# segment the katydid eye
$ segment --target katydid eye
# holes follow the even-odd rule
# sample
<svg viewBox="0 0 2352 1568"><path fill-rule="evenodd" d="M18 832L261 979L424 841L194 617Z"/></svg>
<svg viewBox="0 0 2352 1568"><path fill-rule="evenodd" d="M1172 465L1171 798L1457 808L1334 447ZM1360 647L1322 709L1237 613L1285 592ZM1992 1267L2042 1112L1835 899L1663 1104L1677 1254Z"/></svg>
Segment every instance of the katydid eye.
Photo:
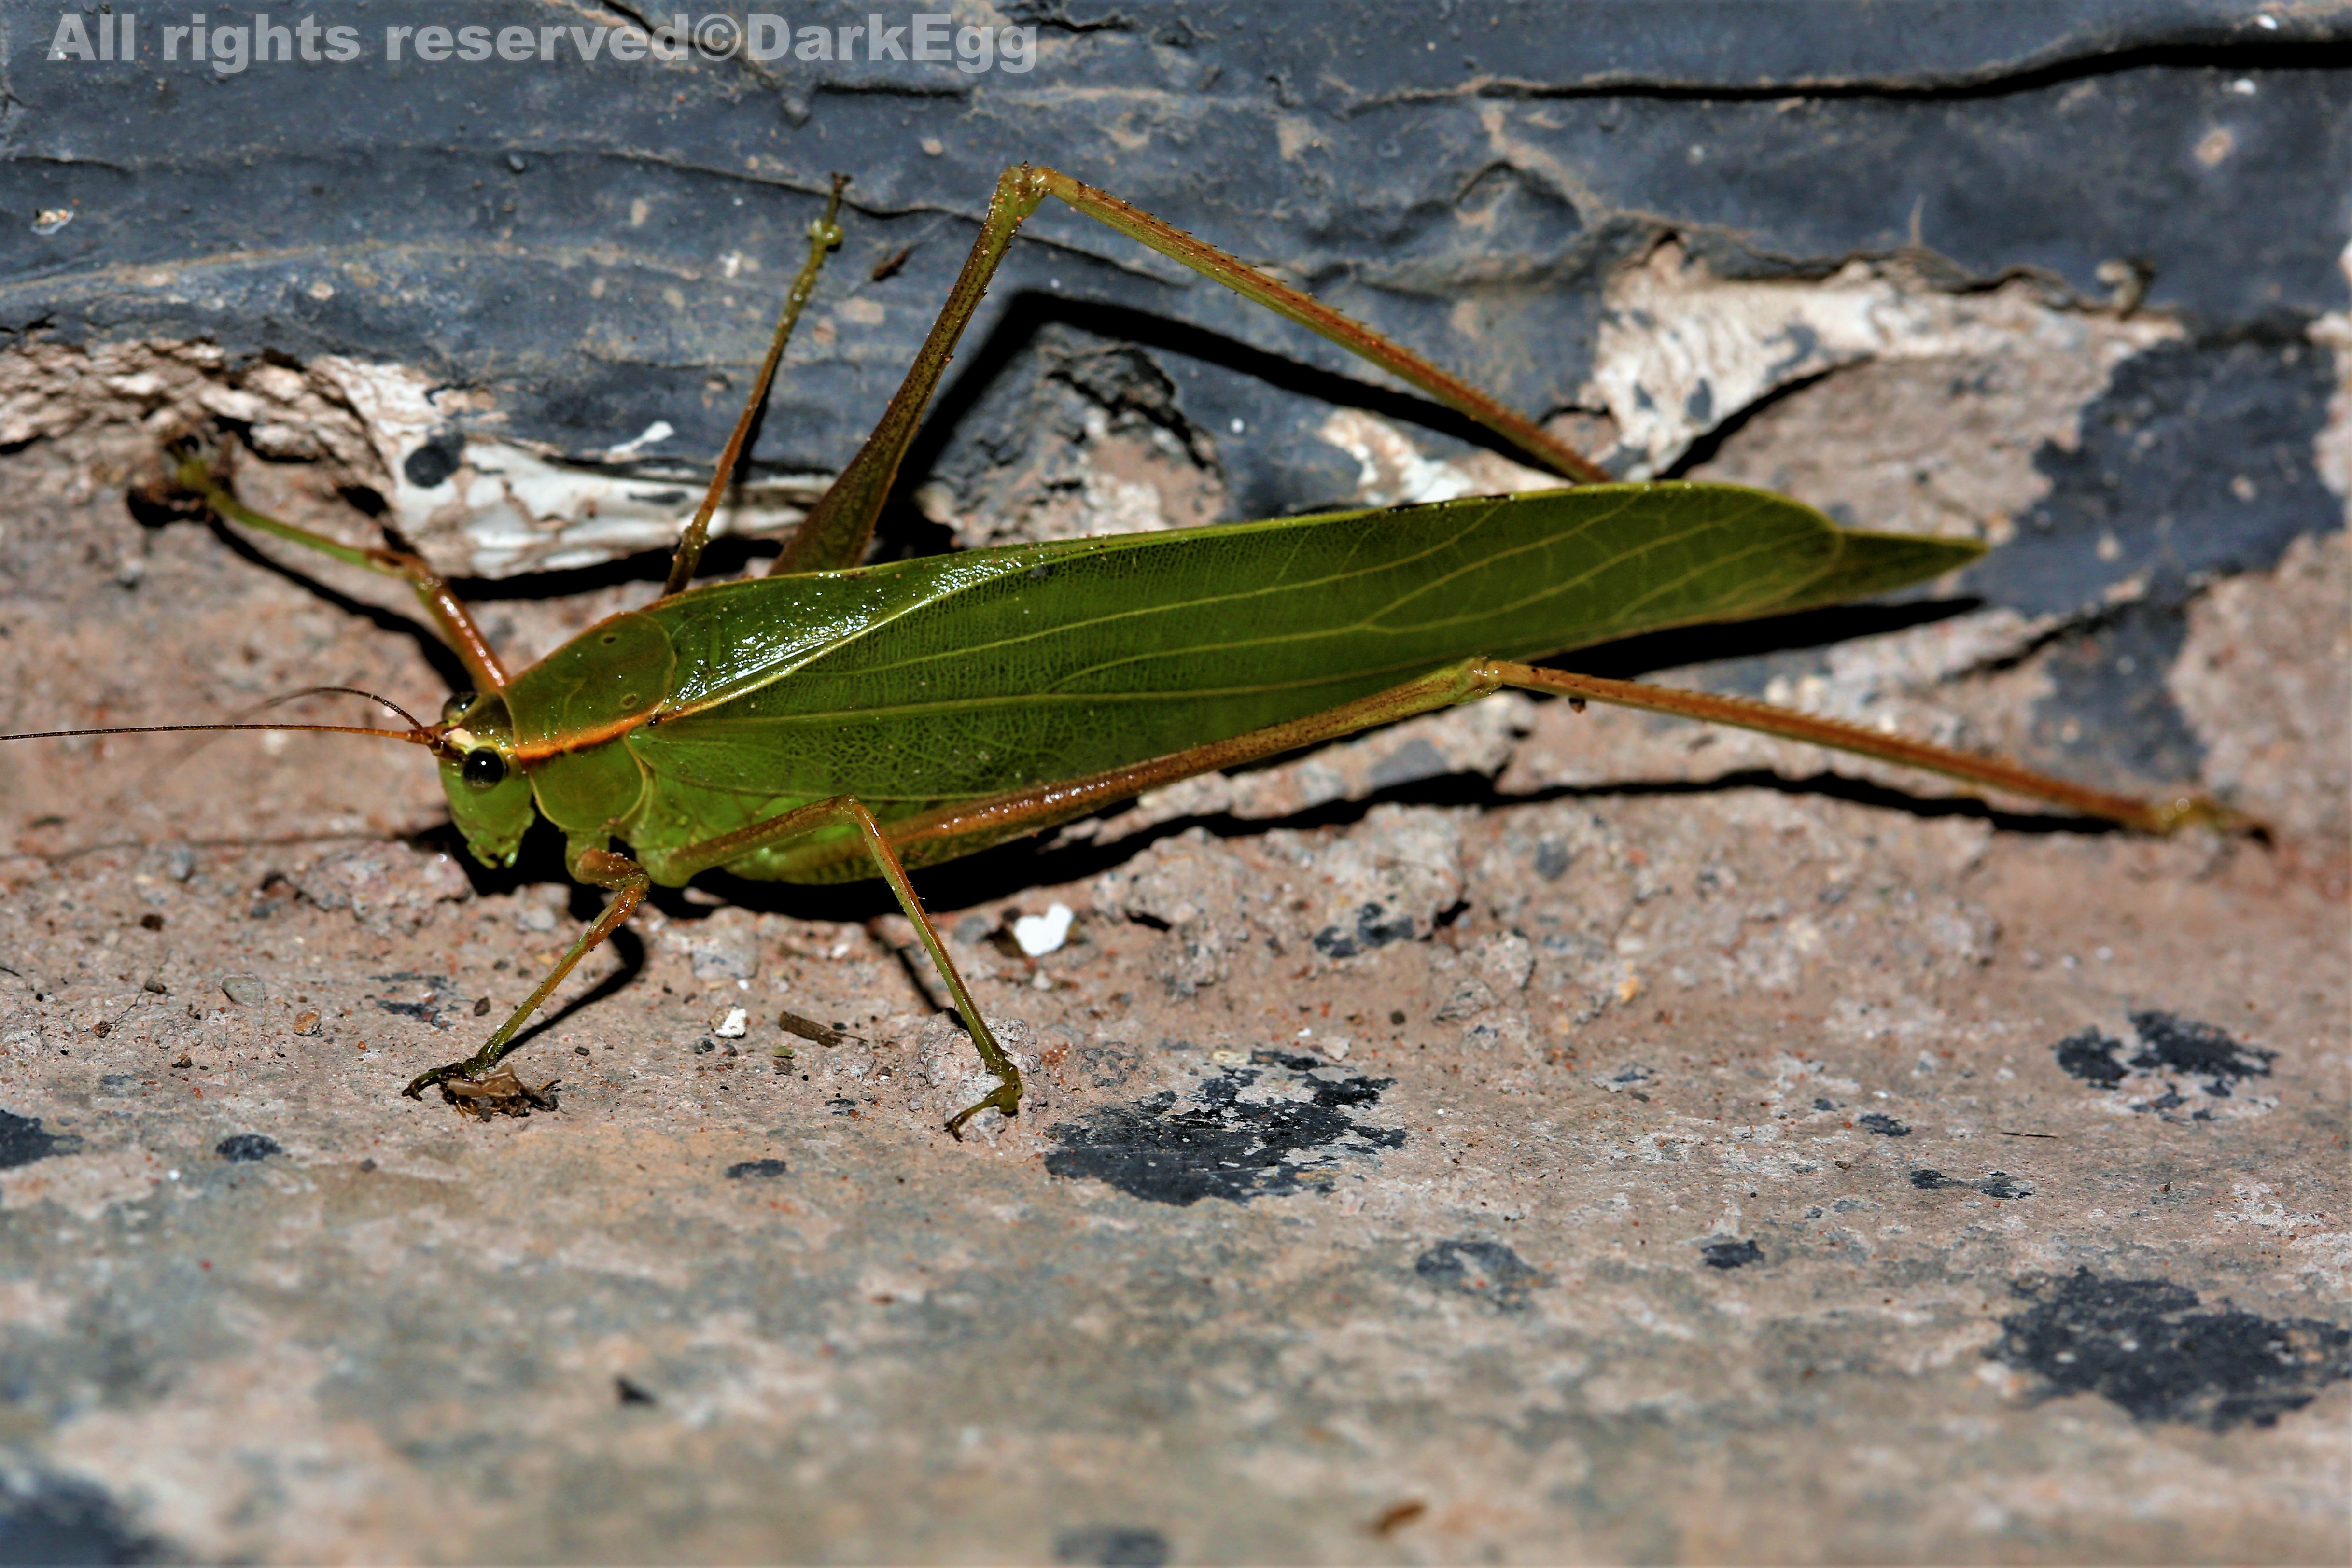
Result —
<svg viewBox="0 0 2352 1568"><path fill-rule="evenodd" d="M461 763L461 776L467 784L476 789L489 789L505 781L508 770L504 758L494 748L479 747L467 752Z"/></svg>
<svg viewBox="0 0 2352 1568"><path fill-rule="evenodd" d="M477 694L469 690L454 692L445 702L441 710L441 721L444 725L456 725L478 700Z"/></svg>

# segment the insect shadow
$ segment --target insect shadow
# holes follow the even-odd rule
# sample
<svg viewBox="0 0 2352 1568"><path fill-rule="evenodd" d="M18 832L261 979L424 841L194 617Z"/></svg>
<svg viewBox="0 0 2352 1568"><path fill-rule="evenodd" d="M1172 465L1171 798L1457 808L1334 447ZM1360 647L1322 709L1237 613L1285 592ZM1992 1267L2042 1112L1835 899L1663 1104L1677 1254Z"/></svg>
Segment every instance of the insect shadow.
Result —
<svg viewBox="0 0 2352 1568"><path fill-rule="evenodd" d="M1975 798L1927 796L1826 772L1795 779L1761 768L1741 770L1711 779L1561 786L1507 794L1481 773L1455 773L1402 784L1282 817L1245 818L1221 812L1171 819L1107 843L1043 838L1011 842L950 862L925 868L927 904L943 912L991 904L1041 888L1080 882L1117 868L1155 843L1201 826L1219 840L1248 839L1276 829L1298 831L1351 826L1381 805L1524 808L1562 801L1705 797L1761 788L1791 797L1838 800L1929 820L1954 817L1983 821L2004 832L2032 835L2103 835L2124 830L2103 819L2049 813L2008 813ZM821 921L861 921L898 911L887 890L851 883L814 888L751 881L713 871L697 884L747 910ZM649 900L678 919L703 919L709 908L685 901L676 890L663 890ZM561 878L561 837L551 833L543 848L544 869L534 880Z"/></svg>
<svg viewBox="0 0 2352 1568"><path fill-rule="evenodd" d="M911 498L928 481L982 403L1050 325L1074 328L1113 346L1132 346L1197 362L1259 384L1286 397L1361 411L1411 425L1457 449L1482 449L1523 462L1525 457L1492 432L1430 398L1366 382L1178 320L1130 306L1024 290L1014 293L982 342L960 359L961 370L939 391L930 415L911 444L877 530L887 554L926 554L946 548L950 531L923 515ZM1289 511L1358 505L1351 495L1287 497Z"/></svg>

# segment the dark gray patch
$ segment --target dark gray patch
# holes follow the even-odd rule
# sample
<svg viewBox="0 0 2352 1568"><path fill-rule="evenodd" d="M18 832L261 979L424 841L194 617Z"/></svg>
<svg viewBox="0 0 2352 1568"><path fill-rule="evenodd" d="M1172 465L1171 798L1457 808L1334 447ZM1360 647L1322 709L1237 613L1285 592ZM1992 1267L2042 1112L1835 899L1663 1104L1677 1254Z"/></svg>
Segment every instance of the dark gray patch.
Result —
<svg viewBox="0 0 2352 1568"><path fill-rule="evenodd" d="M1451 765L1431 742L1423 738L1413 738L1383 757L1369 771L1368 781L1373 790L1381 790L1445 775L1452 771Z"/></svg>
<svg viewBox="0 0 2352 1568"><path fill-rule="evenodd" d="M1055 1539L1053 1560L1062 1564L1091 1564L1102 1568L1162 1568L1171 1555L1169 1541L1157 1531L1131 1527L1098 1526L1064 1532Z"/></svg>
<svg viewBox="0 0 2352 1568"><path fill-rule="evenodd" d="M2179 1079L2190 1079L2206 1098L2228 1099L2237 1085L2251 1078L2270 1076L2277 1052L2239 1042L2220 1027L2153 1009L2130 1014L2137 1047L2089 1027L2059 1041L2053 1048L2059 1068L2097 1089L2135 1091L2134 1110L2155 1113L2168 1121L2210 1121L2211 1113L2181 1092ZM2172 1112L2191 1106L2185 1116Z"/></svg>
<svg viewBox="0 0 2352 1568"><path fill-rule="evenodd" d="M1528 1305L1530 1289L1545 1281L1545 1275L1524 1261L1507 1245L1484 1239L1441 1240L1415 1259L1414 1271L1421 1279L1486 1300L1504 1311L1522 1310Z"/></svg>
<svg viewBox="0 0 2352 1568"><path fill-rule="evenodd" d="M1912 1187L1924 1191L1953 1189L1969 1189L1997 1199L2008 1200L2032 1196L2034 1190L2031 1184L2000 1171L1990 1172L1983 1180L1973 1182L1948 1176L1934 1169L1923 1168L1911 1171L1908 1179Z"/></svg>
<svg viewBox="0 0 2352 1568"><path fill-rule="evenodd" d="M2065 1279L2032 1278L2013 1284L2014 1293L2033 1304L2025 1311L2001 1320L2003 1336L1986 1354L2045 1379L2050 1394L2096 1393L2141 1420L2188 1422L2218 1431L2247 1423L2268 1426L2281 1415L2306 1405L2330 1384L2352 1375L2352 1331L2323 1320L2272 1320L2229 1306L2200 1312L2196 1292L2161 1279L2102 1279L2084 1268Z"/></svg>
<svg viewBox="0 0 2352 1568"><path fill-rule="evenodd" d="M2169 1072L2201 1080L2207 1095L2227 1098L2231 1085L2250 1077L2270 1077L2276 1052L2242 1044L2217 1026L2158 1011L2138 1011L2128 1016L2144 1047L2129 1060L2132 1068L2145 1071Z"/></svg>
<svg viewBox="0 0 2352 1568"><path fill-rule="evenodd" d="M2195 776L2203 750L2164 684L2187 633L2185 603L2201 578L2268 567L2294 538L2342 526L2340 506L2317 474L2311 454L2333 387L2332 361L2294 331L2161 343L2119 364L2105 392L2084 408L2075 443L2045 443L2034 463L2051 480L2049 494L2019 520L2016 536L1967 574L1966 587L2026 615L2096 614L2096 623L2056 649L2046 668L2053 689L2035 705L2033 732L2044 748L2086 767L2103 763L2158 782ZM2108 594L2131 574L2142 578L2132 602L2108 609Z"/></svg>
<svg viewBox="0 0 2352 1568"><path fill-rule="evenodd" d="M373 995L366 998L383 1012L416 1020L446 1032L461 1020L469 1003L457 994L456 983L450 976L404 971L373 976L378 982L422 987L427 994L417 1000L393 1000Z"/></svg>
<svg viewBox="0 0 2352 1568"><path fill-rule="evenodd" d="M623 1405L651 1405L658 1404L657 1396L625 1375L615 1375L614 1389L617 1403Z"/></svg>
<svg viewBox="0 0 2352 1568"><path fill-rule="evenodd" d="M1097 1045L1084 1045L1077 1049L1080 1060L1093 1088L1116 1088L1126 1082L1140 1066L1141 1058L1122 1042L1111 1041Z"/></svg>
<svg viewBox="0 0 2352 1568"><path fill-rule="evenodd" d="M1416 934L1415 922L1411 915L1393 915L1380 903L1365 903L1358 910L1351 931L1336 925L1324 928L1311 938L1314 948L1332 958L1345 958L1399 941L1411 939Z"/></svg>
<svg viewBox="0 0 2352 1568"><path fill-rule="evenodd" d="M1538 877L1547 881L1556 881L1569 870L1573 857L1566 842L1554 838L1545 838L1538 841L1534 854L1533 868Z"/></svg>
<svg viewBox="0 0 2352 1568"><path fill-rule="evenodd" d="M1874 1112L1857 1117L1857 1124L1873 1134L1893 1137L1908 1136L1911 1131L1907 1125L1885 1113Z"/></svg>
<svg viewBox="0 0 2352 1568"><path fill-rule="evenodd" d="M1704 1265L1710 1268L1728 1270L1760 1261L1762 1257L1759 1247L1751 1237L1734 1240L1718 1240L1703 1244L1700 1249Z"/></svg>
<svg viewBox="0 0 2352 1568"><path fill-rule="evenodd" d="M460 438L454 435L438 436L412 450L403 461L403 470L406 479L420 489L429 489L438 486L457 471L462 464L462 446Z"/></svg>
<svg viewBox="0 0 2352 1568"><path fill-rule="evenodd" d="M2123 1079L2126 1070L2116 1054L2123 1048L2122 1042L2094 1028L2085 1028L2063 1039L2053 1047L2057 1064L2063 1071L2099 1089L2114 1089Z"/></svg>
<svg viewBox="0 0 2352 1568"><path fill-rule="evenodd" d="M856 1116L859 1112L858 1105L853 1099L836 1095L826 1100L826 1108L830 1113L838 1116Z"/></svg>
<svg viewBox="0 0 2352 1568"><path fill-rule="evenodd" d="M215 1145L215 1152L222 1159L233 1163L258 1162L283 1152L282 1147L274 1140L265 1135L255 1133L238 1133L224 1138Z"/></svg>
<svg viewBox="0 0 2352 1568"><path fill-rule="evenodd" d="M784 1160L774 1158L763 1158L735 1163L725 1170L726 1178L733 1179L781 1177L788 1173L788 1165Z"/></svg>
<svg viewBox="0 0 2352 1568"><path fill-rule="evenodd" d="M120 1505L105 1492L87 1482L51 1476L33 1476L0 1482L0 1564L131 1564L182 1560L152 1538L138 1531Z"/></svg>
<svg viewBox="0 0 2352 1568"><path fill-rule="evenodd" d="M1334 1069L1315 1057L1258 1049L1248 1068L1229 1068L1206 1079L1193 1094L1194 1108L1176 1111L1173 1090L1092 1112L1085 1122L1055 1124L1047 1133L1060 1147L1046 1157L1046 1170L1056 1176L1097 1179L1140 1199L1184 1206L1211 1196L1235 1202L1307 1190L1328 1191L1329 1182L1314 1179L1345 1157L1360 1157L1403 1144L1405 1130L1367 1127L1350 1119L1349 1110L1376 1104L1393 1079L1330 1076ZM1291 1091L1305 1098L1244 1102L1240 1093L1267 1076L1266 1068L1289 1075Z"/></svg>
<svg viewBox="0 0 2352 1568"><path fill-rule="evenodd" d="M444 1030L451 1026L437 1005L431 1002L397 1002L378 998L369 998L379 1009L392 1015L409 1017Z"/></svg>
<svg viewBox="0 0 2352 1568"><path fill-rule="evenodd" d="M79 1153L82 1142L78 1135L53 1133L44 1129L40 1120L0 1110L0 1169L20 1167L48 1156Z"/></svg>
<svg viewBox="0 0 2352 1568"><path fill-rule="evenodd" d="M2071 759L2078 768L2119 771L2158 784L2198 777L2205 749L2174 700L2164 679L2178 660L2188 634L2186 611L2179 605L2142 601L2121 605L2053 646L2044 667L2051 690L2034 703L2031 729L2034 744L2051 757Z"/></svg>
<svg viewBox="0 0 2352 1568"><path fill-rule="evenodd" d="M2199 577L2264 568L2296 537L2342 527L2341 508L2315 468L2311 445L2323 427L2334 384L2333 359L2296 331L2160 343L2119 363L2104 393L2083 408L2077 441L2044 443L2033 461L2052 483L2048 494L2018 520L2016 536L1968 572L1966 586L2021 613L2066 615L2102 608L2108 589L2130 574L2148 572L2144 602L2158 610L2177 609ZM2169 662L2132 671L2137 684L2160 688ZM2169 637L2150 622L2139 635Z"/></svg>

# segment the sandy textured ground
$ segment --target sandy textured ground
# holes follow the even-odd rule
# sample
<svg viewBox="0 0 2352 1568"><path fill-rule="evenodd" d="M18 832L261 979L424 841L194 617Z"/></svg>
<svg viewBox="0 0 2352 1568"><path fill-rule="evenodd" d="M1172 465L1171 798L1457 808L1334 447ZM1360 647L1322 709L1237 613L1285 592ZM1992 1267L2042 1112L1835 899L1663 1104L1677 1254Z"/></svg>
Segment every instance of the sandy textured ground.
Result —
<svg viewBox="0 0 2352 1568"><path fill-rule="evenodd" d="M2201 1560L2341 1561L2347 1553L2347 1394L2346 552L2338 533L2207 595L2173 680L2220 784L2282 824L2278 843L2145 842L1831 775L1798 749L1511 699L1189 793L922 879L989 1011L1033 1072L1029 1110L957 1145L938 1127L971 1089L970 1067L883 897L741 886L667 895L574 982L518 1062L561 1109L482 1122L395 1095L408 1075L466 1051L593 908L540 845L513 875L463 865L428 767L405 748L305 738L142 741L24 744L0 753L11 852L0 864L0 1346L12 1550L276 1560ZM438 701L397 593L272 568L196 524L142 530L120 499L140 442L119 431L40 443L0 462L9 725L184 720L321 680ZM1891 709L1974 738L1998 734L2040 679L2032 658L1969 671L1933 626L1845 649L1826 700L1876 680ZM491 602L492 630L530 656L650 584ZM1010 944L1009 920L1060 901L1077 912L1071 943L1037 961ZM326 516L298 468L248 483ZM849 1037L827 1047L779 1028L787 1009Z"/></svg>

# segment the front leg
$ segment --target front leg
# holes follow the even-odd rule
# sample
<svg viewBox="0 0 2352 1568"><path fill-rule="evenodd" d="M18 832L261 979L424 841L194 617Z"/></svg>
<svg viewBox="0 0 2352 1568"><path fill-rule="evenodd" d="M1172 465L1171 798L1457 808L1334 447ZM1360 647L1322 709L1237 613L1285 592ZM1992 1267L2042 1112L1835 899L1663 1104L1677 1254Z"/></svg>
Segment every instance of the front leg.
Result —
<svg viewBox="0 0 2352 1568"><path fill-rule="evenodd" d="M596 921L588 926L544 979L499 1026L474 1057L422 1073L402 1091L410 1098L420 1098L425 1089L454 1079L479 1082L513 1047L514 1036L581 960L623 925L646 897L651 884L645 871L627 857L604 848L583 848L568 857L572 875L579 881L614 891L616 895Z"/></svg>
<svg viewBox="0 0 2352 1568"><path fill-rule="evenodd" d="M170 483L199 500L220 520L318 552L338 561L406 581L448 645L465 665L478 692L503 692L509 678L490 641L445 578L417 552L395 538L386 547L356 547L254 510L238 500L201 455L187 455L178 460Z"/></svg>

